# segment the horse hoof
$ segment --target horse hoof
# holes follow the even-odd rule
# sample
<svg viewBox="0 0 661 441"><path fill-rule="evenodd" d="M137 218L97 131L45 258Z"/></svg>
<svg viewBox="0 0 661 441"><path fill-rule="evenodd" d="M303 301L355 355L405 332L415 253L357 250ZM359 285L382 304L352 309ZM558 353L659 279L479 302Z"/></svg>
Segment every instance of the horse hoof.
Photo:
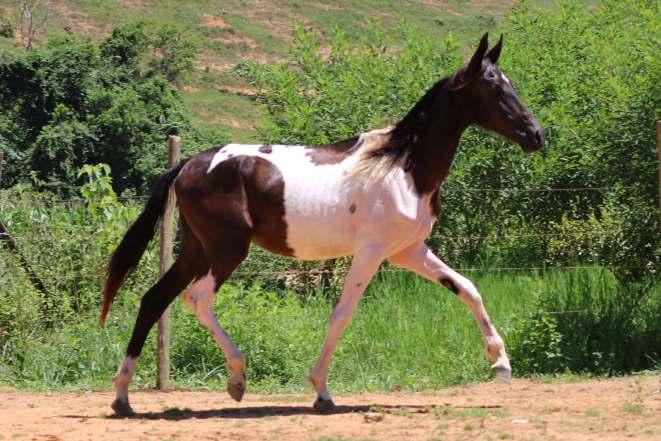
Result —
<svg viewBox="0 0 661 441"><path fill-rule="evenodd" d="M493 365L491 370L495 378L507 384L511 384L512 375L511 368L507 366L497 365Z"/></svg>
<svg viewBox="0 0 661 441"><path fill-rule="evenodd" d="M231 378L227 385L227 391L229 394L235 401L240 402L244 395L246 389L245 382L233 382Z"/></svg>
<svg viewBox="0 0 661 441"><path fill-rule="evenodd" d="M131 416L135 414L133 410L128 401L123 401L116 399L112 402L111 407L117 416Z"/></svg>
<svg viewBox="0 0 661 441"><path fill-rule="evenodd" d="M318 396L313 405L314 410L318 413L329 413L335 411L336 407L332 399L324 399Z"/></svg>

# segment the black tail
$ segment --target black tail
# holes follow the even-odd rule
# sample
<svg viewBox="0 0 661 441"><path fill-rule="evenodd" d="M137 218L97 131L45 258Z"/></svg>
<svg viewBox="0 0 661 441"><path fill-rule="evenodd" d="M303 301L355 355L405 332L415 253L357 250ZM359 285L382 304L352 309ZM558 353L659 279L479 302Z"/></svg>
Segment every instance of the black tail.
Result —
<svg viewBox="0 0 661 441"><path fill-rule="evenodd" d="M104 324L111 305L119 289L138 264L148 244L154 235L159 220L163 213L171 185L187 161L183 160L177 165L165 172L159 179L143 211L127 231L122 240L112 255L108 265L106 279L103 292L103 300L100 317L100 325Z"/></svg>

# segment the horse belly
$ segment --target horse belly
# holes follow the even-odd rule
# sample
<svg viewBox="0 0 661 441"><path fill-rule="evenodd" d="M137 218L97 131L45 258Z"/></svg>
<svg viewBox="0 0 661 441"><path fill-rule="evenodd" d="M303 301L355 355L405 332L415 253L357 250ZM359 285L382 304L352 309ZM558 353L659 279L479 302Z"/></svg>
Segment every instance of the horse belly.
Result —
<svg viewBox="0 0 661 441"><path fill-rule="evenodd" d="M293 251L296 258L304 260L320 260L345 256L353 254L354 237L353 226L344 220L335 218L331 221L324 219L307 219L295 218L287 216L287 243Z"/></svg>
<svg viewBox="0 0 661 441"><path fill-rule="evenodd" d="M347 197L346 188L338 184L338 180L333 176L322 176L310 177L306 180L302 179L297 182L286 182L285 189L285 221L287 225L287 243L293 251L296 258L307 260L319 260L344 256L352 254L355 241L355 231L353 215Z"/></svg>

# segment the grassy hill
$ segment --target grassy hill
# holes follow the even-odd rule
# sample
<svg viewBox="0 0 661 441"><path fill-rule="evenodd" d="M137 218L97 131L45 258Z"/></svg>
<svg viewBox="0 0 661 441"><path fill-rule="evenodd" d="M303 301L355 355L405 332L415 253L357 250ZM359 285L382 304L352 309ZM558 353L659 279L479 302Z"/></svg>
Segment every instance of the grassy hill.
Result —
<svg viewBox="0 0 661 441"><path fill-rule="evenodd" d="M200 50L195 62L196 71L182 88L185 102L198 124L204 126L219 125L225 127L235 141L256 141L258 136L255 129L260 120L260 109L250 97L245 96L246 86L240 79L231 74L231 68L239 61L246 58L266 62L280 59L291 45L293 27L300 25L313 29L325 38L337 27L353 38L360 38L371 22L387 33L396 33L397 24L403 20L432 34L454 33L463 43L473 42L481 32L493 30L499 21L515 4L514 0L344 0L337 1L273 0L179 1L165 0L42 0L41 5L48 10L48 18L37 36L36 43L43 43L51 33L67 29L75 33L97 39L107 36L115 25L130 21L143 21L153 24L173 23L185 29L188 35L197 41ZM20 1L0 0L0 13L16 24L20 6ZM10 39L0 37L0 49L18 44ZM538 0L534 2L545 5L556 3L552 0Z"/></svg>

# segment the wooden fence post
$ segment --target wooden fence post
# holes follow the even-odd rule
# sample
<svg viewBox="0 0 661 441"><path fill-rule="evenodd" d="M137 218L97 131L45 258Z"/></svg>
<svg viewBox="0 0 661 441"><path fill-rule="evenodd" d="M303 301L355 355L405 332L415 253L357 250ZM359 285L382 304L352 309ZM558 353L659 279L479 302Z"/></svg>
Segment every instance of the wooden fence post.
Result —
<svg viewBox="0 0 661 441"><path fill-rule="evenodd" d="M661 219L661 120L656 120L656 131L657 147L658 169L658 174L659 206L659 214ZM661 223L660 226L661 229Z"/></svg>
<svg viewBox="0 0 661 441"><path fill-rule="evenodd" d="M170 367L169 360L170 330L170 308L168 307L163 313L158 322L157 353L157 367L158 373L157 384L157 388L161 390L167 390L169 386ZM175 196L173 191L169 191L168 199L163 216L160 234L160 276L163 276L167 270L171 267L173 259L172 256L173 226L175 205ZM181 151L181 138L177 136L169 136L168 140L169 156L169 167L173 166L179 162Z"/></svg>
<svg viewBox="0 0 661 441"><path fill-rule="evenodd" d="M3 149L1 145L0 148L0 190L2 187L3 161Z"/></svg>

